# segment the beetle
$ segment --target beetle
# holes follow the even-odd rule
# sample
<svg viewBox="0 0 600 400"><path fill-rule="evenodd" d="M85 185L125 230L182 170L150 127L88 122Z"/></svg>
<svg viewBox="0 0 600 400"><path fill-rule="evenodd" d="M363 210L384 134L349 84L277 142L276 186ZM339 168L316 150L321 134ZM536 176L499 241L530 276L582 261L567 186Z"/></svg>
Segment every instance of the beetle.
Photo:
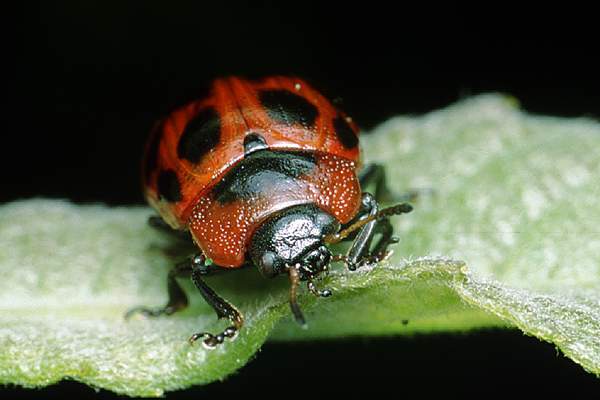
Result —
<svg viewBox="0 0 600 400"><path fill-rule="evenodd" d="M190 343L202 338L205 347L212 348L236 336L244 321L241 312L211 289L203 277L218 270L255 266L266 277L288 275L290 282L290 308L300 325L306 322L296 299L300 281L306 281L308 289L317 296L329 297L332 290L318 290L314 281L333 261L343 261L349 270L380 261L387 253L388 246L396 242L389 216L410 212L413 208L405 202L381 210L378 200L389 194L385 181L385 170L377 163L360 169L359 131L353 120L305 81L295 77L274 76L252 81L237 77L220 78L213 82L207 95L173 112L157 124L146 146L142 170L145 197L161 216L149 219L153 226L189 234L198 248L198 253L175 266L167 275L169 300L163 308L136 307L127 313L127 317L138 312L148 316L170 315L187 307L189 300L175 278L188 274L202 296L215 311L218 318L227 318L231 324L218 334L203 332L191 335ZM333 255L329 246L340 241L353 241L345 255ZM375 185L375 196L362 189L371 182Z"/></svg>

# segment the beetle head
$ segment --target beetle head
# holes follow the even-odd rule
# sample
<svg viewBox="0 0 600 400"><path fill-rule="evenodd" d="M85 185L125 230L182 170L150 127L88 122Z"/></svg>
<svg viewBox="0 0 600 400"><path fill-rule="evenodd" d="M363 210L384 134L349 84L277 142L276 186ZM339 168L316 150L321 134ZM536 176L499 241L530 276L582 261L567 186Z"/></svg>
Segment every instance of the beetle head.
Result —
<svg viewBox="0 0 600 400"><path fill-rule="evenodd" d="M273 277L282 273L287 273L290 267L296 268L301 280L309 279L326 269L331 259L331 253L324 243L324 237L338 231L340 225L336 219L313 204L307 204L288 208L278 213L261 224L258 229L254 232L249 249L250 257L261 273L267 277Z"/></svg>

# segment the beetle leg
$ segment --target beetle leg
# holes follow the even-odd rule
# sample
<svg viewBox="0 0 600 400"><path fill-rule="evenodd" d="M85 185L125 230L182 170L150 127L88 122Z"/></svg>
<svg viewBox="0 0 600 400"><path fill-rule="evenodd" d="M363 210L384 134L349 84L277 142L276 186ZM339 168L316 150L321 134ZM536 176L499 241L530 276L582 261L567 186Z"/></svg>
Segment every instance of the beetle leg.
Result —
<svg viewBox="0 0 600 400"><path fill-rule="evenodd" d="M430 196L435 194L434 190L430 188L416 188L400 194L397 194L390 190L387 185L385 169L381 164L367 164L359 173L359 180L361 188L365 190L367 186L373 184L374 188L375 199L380 202L414 202L424 196Z"/></svg>
<svg viewBox="0 0 600 400"><path fill-rule="evenodd" d="M349 227L358 221L364 219L370 215L373 203L373 196L369 194L369 196L365 196L366 193L363 193L359 210L357 212L354 218L340 227L340 230L343 230ZM353 241L360 230L356 230L343 239L343 241Z"/></svg>
<svg viewBox="0 0 600 400"><path fill-rule="evenodd" d="M393 227L389 221L389 217L385 216L380 218L373 219L362 226L354 238L353 242L347 254L344 258L345 262L349 270L354 270L366 262L373 261L377 261L385 257L389 245L398 242L397 238L393 236ZM377 215L379 211L379 207L377 202L372 195L364 192L362 201L364 208L370 210L358 219L359 220ZM412 208L406 204L402 204L393 207L398 209L400 213L409 212ZM371 244L376 233L380 233L381 237L373 247L371 251Z"/></svg>
<svg viewBox="0 0 600 400"><path fill-rule="evenodd" d="M373 163L365 166L359 173L359 180L361 188L364 190L368 185L373 184L374 188L375 198L380 201L391 201L397 199L389 189L386 182L386 175L384 167L382 165Z"/></svg>
<svg viewBox="0 0 600 400"><path fill-rule="evenodd" d="M397 237L393 236L393 226L388 218L383 218L376 226L376 231L382 236L376 244L371 252L371 255L378 259L381 259L385 257L387 253L387 249L389 245L397 243L399 240Z"/></svg>
<svg viewBox="0 0 600 400"><path fill-rule="evenodd" d="M160 308L136 307L128 311L125 315L125 319L129 319L133 315L139 313L145 316L151 317L155 317L163 315L170 315L178 311L185 309L188 305L188 298L176 279L177 277L186 276L191 272L191 262L186 260L186 261L176 264L169 272L167 278L167 283L169 299L166 305Z"/></svg>
<svg viewBox="0 0 600 400"><path fill-rule="evenodd" d="M207 332L197 333L191 336L189 340L191 344L200 338L204 338L203 345L209 349L213 349L219 344L224 342L225 338L233 339L243 324L243 316L236 308L218 295L210 288L202 278L203 275L206 275L205 268L205 260L203 256L199 258L197 256L195 261L192 265L192 271L191 278L193 282L206 302L214 309L219 319L224 318L228 318L232 324L222 332L216 335Z"/></svg>
<svg viewBox="0 0 600 400"><path fill-rule="evenodd" d="M192 271L195 264L198 264L199 274L206 275L221 271L221 269L213 265L206 265L204 256L200 253L177 264L170 270L167 279L167 286L169 298L167 303L164 307L156 308L143 307L143 306L133 308L125 314L125 318L128 319L135 314L141 314L148 317L157 317L163 315L170 315L178 311L185 309L189 304L187 296L176 279L179 277L188 277Z"/></svg>
<svg viewBox="0 0 600 400"><path fill-rule="evenodd" d="M351 270L356 270L361 260L369 255L369 251L372 240L375 234L375 229L378 222L377 220L373 220L364 225L357 233L349 250L346 257L346 265ZM375 215L379 208L377 203L373 196L369 193L364 193L362 200L363 207L369 210L366 216Z"/></svg>

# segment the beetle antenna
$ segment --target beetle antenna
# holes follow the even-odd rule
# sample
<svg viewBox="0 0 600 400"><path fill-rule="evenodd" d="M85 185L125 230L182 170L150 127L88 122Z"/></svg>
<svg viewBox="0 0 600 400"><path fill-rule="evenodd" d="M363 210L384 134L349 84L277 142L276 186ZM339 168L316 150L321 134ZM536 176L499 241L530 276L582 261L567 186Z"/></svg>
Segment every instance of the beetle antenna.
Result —
<svg viewBox="0 0 600 400"><path fill-rule="evenodd" d="M302 312L297 302L297 291L299 286L300 280L300 276L297 268L293 266L289 266L288 271L291 285L289 294L290 296L289 300L291 309L297 323L298 323L302 326L306 326L306 321Z"/></svg>
<svg viewBox="0 0 600 400"><path fill-rule="evenodd" d="M351 233L372 221L375 220L394 215L398 215L408 213L414 209L409 203L403 203L382 209L375 214L367 217L356 222L339 232L325 236L324 241L330 244L338 243L345 238Z"/></svg>

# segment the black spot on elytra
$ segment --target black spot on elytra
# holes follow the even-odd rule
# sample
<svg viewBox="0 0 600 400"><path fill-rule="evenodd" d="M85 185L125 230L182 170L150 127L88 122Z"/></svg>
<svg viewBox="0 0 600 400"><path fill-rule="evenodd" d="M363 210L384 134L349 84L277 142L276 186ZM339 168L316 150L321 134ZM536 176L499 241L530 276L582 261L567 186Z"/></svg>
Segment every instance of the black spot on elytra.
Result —
<svg viewBox="0 0 600 400"><path fill-rule="evenodd" d="M174 170L162 170L159 174L157 179L158 193L161 198L171 202L181 201L182 197L180 183Z"/></svg>
<svg viewBox="0 0 600 400"><path fill-rule="evenodd" d="M344 117L340 116L334 119L333 124L337 137L345 148L350 149L355 148L358 143L358 138L357 136Z"/></svg>
<svg viewBox="0 0 600 400"><path fill-rule="evenodd" d="M158 162L158 154L159 146L161 141L163 128L165 121L164 119L156 124L151 133L149 141L147 146L145 160L144 170L144 174L146 182L149 182L152 172L156 169Z"/></svg>
<svg viewBox="0 0 600 400"><path fill-rule="evenodd" d="M214 198L222 204L228 203L238 200L247 200L256 198L260 196L271 196L274 191L289 191L298 190L297 177L308 173L316 167L316 160L313 154L302 152L278 152L266 150L253 152L247 156L227 173L212 190Z"/></svg>
<svg viewBox="0 0 600 400"><path fill-rule="evenodd" d="M177 148L177 154L179 158L188 160L192 163L196 164L212 149L220 142L220 119L218 113L212 108L208 108L198 113L193 119L189 121L185 128L183 133L180 138Z"/></svg>
<svg viewBox="0 0 600 400"><path fill-rule="evenodd" d="M277 89L279 90L268 90L260 92L259 97L261 103L265 108L270 118L287 125L300 124L306 128L314 128L315 121L319 113L317 108L303 97L286 90Z"/></svg>

